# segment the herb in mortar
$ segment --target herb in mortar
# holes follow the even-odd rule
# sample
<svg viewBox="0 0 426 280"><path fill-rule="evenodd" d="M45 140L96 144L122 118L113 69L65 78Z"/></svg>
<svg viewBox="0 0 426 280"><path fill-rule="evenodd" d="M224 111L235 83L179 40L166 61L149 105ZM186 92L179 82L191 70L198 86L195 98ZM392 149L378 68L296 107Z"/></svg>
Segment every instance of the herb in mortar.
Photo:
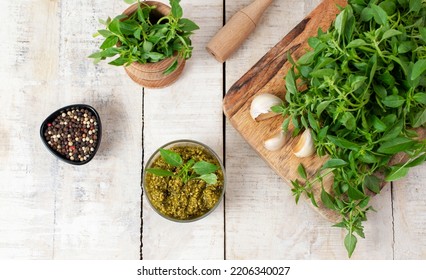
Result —
<svg viewBox="0 0 426 280"><path fill-rule="evenodd" d="M95 63L108 58L119 56L108 64L117 66L127 66L134 62L138 62L144 64L158 62L172 56L176 53L184 59L190 59L193 47L190 38L193 31L200 28L194 22L186 18L182 18L183 14L182 8L179 4L180 0L170 0L171 9L171 13L156 19L155 6L150 6L145 3L138 1L139 6L135 12L129 16L125 15L119 15L113 19L109 18L105 21L101 21L107 28L100 30L94 36L102 35L105 39L100 47L101 51L93 53L89 57L94 59ZM178 62L177 57L174 63L163 73L168 74L172 72L177 68ZM134 0L125 1L129 3L135 2Z"/></svg>
<svg viewBox="0 0 426 280"><path fill-rule="evenodd" d="M287 90L285 105L272 107L273 111L280 113L284 116L283 130L287 132L290 122L294 127L293 135L297 135L304 129L311 128L317 152L320 156L327 154L330 158L316 175L309 178L304 167L300 165L298 170L301 180L292 181L292 190L297 202L302 194L308 195L314 204L318 204L313 193L313 184L323 186L320 198L323 205L341 214L341 222L333 226L347 229L347 234L343 242L351 258L357 243L357 236L364 238L363 222L367 220L367 212L372 209L369 205L369 192L379 193L383 174L385 181L392 181L404 177L410 168L423 163L426 158L426 141L419 138L416 128L422 127L426 121L426 0L349 0L349 5L342 9L330 29L326 32L319 30L317 36L309 39L309 44L313 50L307 53L296 62L289 58L293 66L285 77ZM334 176L332 187L328 191L324 189L323 180L329 174ZM392 164L391 158L402 153L406 159L403 163Z"/></svg>

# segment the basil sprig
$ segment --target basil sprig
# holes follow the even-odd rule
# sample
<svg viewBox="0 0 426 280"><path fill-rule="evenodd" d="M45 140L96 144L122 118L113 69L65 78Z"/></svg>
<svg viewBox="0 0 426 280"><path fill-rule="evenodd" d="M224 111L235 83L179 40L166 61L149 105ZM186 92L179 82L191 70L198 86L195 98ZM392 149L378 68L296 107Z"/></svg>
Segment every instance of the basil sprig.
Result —
<svg viewBox="0 0 426 280"><path fill-rule="evenodd" d="M156 168L150 168L145 171L161 177L176 177L181 179L184 184L191 180L195 179L199 179L211 185L217 183L217 176L215 173L219 168L218 166L212 163L208 162L202 160L197 162L195 160L191 159L185 162L179 154L173 151L165 149L160 149L160 154L162 158L171 168L167 170Z"/></svg>
<svg viewBox="0 0 426 280"><path fill-rule="evenodd" d="M297 202L302 194L306 194L311 200L317 206L313 192L313 184L322 186L324 177L332 174L334 178L331 190L327 191L322 187L321 202L324 206L340 214L342 221L333 226L347 229L347 234L343 242L351 258L357 243L357 236L364 238L363 222L367 220L366 213L373 208L369 205L370 193L380 193L381 181L378 174L383 174L385 181L392 181L404 177L410 168L423 163L426 158L426 140L419 140L415 128L423 127L426 121L426 0L350 0L349 5L343 8L327 32L319 30L317 36L309 39L309 45L312 49L296 62L288 56L293 65L285 78L287 91L284 105L271 108L284 116L283 130L287 130L291 123L294 127L293 135L297 135L304 129L311 128L317 151L320 156L327 154L330 158L319 172L308 178L305 168L300 164L298 171L301 178L292 182L292 190ZM408 160L392 166L391 160L394 156L402 152Z"/></svg>
<svg viewBox="0 0 426 280"><path fill-rule="evenodd" d="M183 17L183 12L182 8L179 4L180 0L170 0L171 10L171 14L156 19L152 12L156 7L141 2L136 12L129 16L123 15L119 15L113 19L109 18L105 21L100 21L107 27L98 31L94 36L102 35L105 39L100 46L101 51L93 53L89 57L94 59L95 64L108 58L116 58L108 63L117 66L127 66L134 62L144 63L157 62L173 56L176 53L184 59L188 59L191 57L193 48L190 38L194 31L200 28L192 21ZM165 71L165 75L172 72L177 68L177 58L172 65ZM126 0L127 3L136 2L133 0Z"/></svg>

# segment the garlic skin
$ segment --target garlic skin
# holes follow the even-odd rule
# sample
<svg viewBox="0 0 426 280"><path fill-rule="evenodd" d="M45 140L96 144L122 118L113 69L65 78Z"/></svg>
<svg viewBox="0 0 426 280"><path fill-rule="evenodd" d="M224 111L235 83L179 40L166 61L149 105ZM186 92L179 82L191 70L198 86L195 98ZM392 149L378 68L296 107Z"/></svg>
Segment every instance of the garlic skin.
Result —
<svg viewBox="0 0 426 280"><path fill-rule="evenodd" d="M282 148L286 142L287 140L287 138L283 131L281 131L273 137L265 141L264 144L265 149L269 150L270 151L276 151Z"/></svg>
<svg viewBox="0 0 426 280"><path fill-rule="evenodd" d="M253 119L257 121L266 119L278 115L278 114L271 111L271 107L282 104L283 102L280 98L272 94L268 93L264 93L259 95L258 95L252 100L250 110L250 114Z"/></svg>
<svg viewBox="0 0 426 280"><path fill-rule="evenodd" d="M300 139L297 144L293 147L293 151L295 156L301 158L308 157L314 154L315 152L315 148L313 139L311 134L311 130L310 129L306 129L302 134Z"/></svg>

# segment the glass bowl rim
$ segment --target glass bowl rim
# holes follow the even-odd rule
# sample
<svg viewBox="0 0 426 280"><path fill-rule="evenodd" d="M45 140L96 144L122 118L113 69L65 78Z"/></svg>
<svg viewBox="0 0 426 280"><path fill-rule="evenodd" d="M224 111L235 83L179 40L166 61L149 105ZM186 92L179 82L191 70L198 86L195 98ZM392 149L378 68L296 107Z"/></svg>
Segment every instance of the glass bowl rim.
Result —
<svg viewBox="0 0 426 280"><path fill-rule="evenodd" d="M221 203L223 199L225 193L226 185L226 173L225 168L221 159L214 150L207 145L201 142L195 140L187 139L181 139L169 142L161 146L155 150L149 158L144 167L142 180L143 188L146 198L151 208L158 214L164 218L174 222L183 223L188 223L197 221L206 217L214 211ZM160 149L168 147L172 147L179 146L179 144L184 144L180 146L185 146L185 143L195 144L204 148L218 161L223 174L223 187L219 199L213 207L208 211L200 216L190 219L185 220L173 218L162 213L153 205L149 198L148 193L145 182L146 176L146 170L151 163L159 156Z"/></svg>

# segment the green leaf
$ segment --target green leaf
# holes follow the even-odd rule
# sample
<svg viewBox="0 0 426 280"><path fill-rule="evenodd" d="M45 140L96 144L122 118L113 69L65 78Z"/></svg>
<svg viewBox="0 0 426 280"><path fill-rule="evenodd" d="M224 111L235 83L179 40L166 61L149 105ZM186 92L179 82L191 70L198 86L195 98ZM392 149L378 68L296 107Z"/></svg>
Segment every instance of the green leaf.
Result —
<svg viewBox="0 0 426 280"><path fill-rule="evenodd" d="M383 104L388 107L392 108L396 108L400 107L404 104L405 100L404 98L398 95L389 95L391 96L386 96L382 101Z"/></svg>
<svg viewBox="0 0 426 280"><path fill-rule="evenodd" d="M364 153L359 155L359 160L364 163L368 163L371 164L379 162L378 158L373 154L369 152L364 152Z"/></svg>
<svg viewBox="0 0 426 280"><path fill-rule="evenodd" d="M178 59L176 59L163 73L164 75L168 75L175 71L177 69L178 63Z"/></svg>
<svg viewBox="0 0 426 280"><path fill-rule="evenodd" d="M426 123L426 109L424 109L414 115L414 120L412 126L413 124L413 128L417 128L421 126Z"/></svg>
<svg viewBox="0 0 426 280"><path fill-rule="evenodd" d="M410 168L423 164L425 162L426 158L426 154L423 154L412 160L406 164L404 165L408 168Z"/></svg>
<svg viewBox="0 0 426 280"><path fill-rule="evenodd" d="M208 174L205 174L198 177L196 177L206 182L207 184L212 185L216 184L217 182L217 178L216 174L212 173Z"/></svg>
<svg viewBox="0 0 426 280"><path fill-rule="evenodd" d="M385 123L380 120L377 116L373 115L372 120L373 127L379 132L383 132L386 131L387 127Z"/></svg>
<svg viewBox="0 0 426 280"><path fill-rule="evenodd" d="M177 167L183 165L183 161L180 155L177 153L170 150L162 149L160 149L160 153L165 162L172 166Z"/></svg>
<svg viewBox="0 0 426 280"><path fill-rule="evenodd" d="M336 72L335 71L334 69L324 68L326 69L321 69L315 70L309 73L311 77L322 78L326 76L334 76Z"/></svg>
<svg viewBox="0 0 426 280"><path fill-rule="evenodd" d="M329 159L321 168L321 169L334 168L340 168L348 165L348 162L345 161L341 159Z"/></svg>
<svg viewBox="0 0 426 280"><path fill-rule="evenodd" d="M398 137L393 139L392 139L383 143L379 148L377 152L385 154L389 154L391 155L408 150L414 143L416 142L408 138L402 137Z"/></svg>
<svg viewBox="0 0 426 280"><path fill-rule="evenodd" d="M166 170L154 168L150 168L145 170L147 171L145 172L151 173L157 176L164 177L173 176L174 174L173 172Z"/></svg>
<svg viewBox="0 0 426 280"><path fill-rule="evenodd" d="M188 19L184 18L179 19L179 23L178 21L181 30L187 32L191 32L199 29L199 26L192 21Z"/></svg>
<svg viewBox="0 0 426 280"><path fill-rule="evenodd" d="M410 0L409 3L410 12L418 13L421 10L422 6L422 1L420 0Z"/></svg>
<svg viewBox="0 0 426 280"><path fill-rule="evenodd" d="M340 121L348 130L352 130L356 129L356 120L354 116L353 116L351 112L345 112L341 118L340 117Z"/></svg>
<svg viewBox="0 0 426 280"><path fill-rule="evenodd" d="M411 80L414 80L421 76L426 70L426 59L420 59L422 60L418 60L414 65L411 75Z"/></svg>
<svg viewBox="0 0 426 280"><path fill-rule="evenodd" d="M340 36L344 31L345 26L347 19L348 14L347 9L345 9L339 13L336 18L335 21L334 25L336 30Z"/></svg>
<svg viewBox="0 0 426 280"><path fill-rule="evenodd" d="M120 21L118 17L114 18L110 23L109 22L108 29L115 34L120 35L122 35L122 33L120 29Z"/></svg>
<svg viewBox="0 0 426 280"><path fill-rule="evenodd" d="M287 93L294 94L295 94L298 92L297 89L295 82L294 72L293 68L288 71L288 72L285 79L286 83Z"/></svg>
<svg viewBox="0 0 426 280"><path fill-rule="evenodd" d="M171 6L172 15L176 18L180 19L183 15L183 11L182 8L179 3L181 1L179 0L170 0Z"/></svg>
<svg viewBox="0 0 426 280"><path fill-rule="evenodd" d="M200 161L196 163L195 163L192 168L198 175L203 175L216 172L219 168L217 165L204 161Z"/></svg>
<svg viewBox="0 0 426 280"><path fill-rule="evenodd" d="M390 171L385 178L386 181L391 182L389 181L394 181L400 179L404 177L408 174L409 168L401 166L392 166L390 169Z"/></svg>
<svg viewBox="0 0 426 280"><path fill-rule="evenodd" d="M289 118L287 118L283 121L282 126L282 131L285 133L288 131L289 123L291 119Z"/></svg>
<svg viewBox="0 0 426 280"><path fill-rule="evenodd" d="M386 31L383 35L381 40L384 40L394 36L401 35L402 33L401 31L393 29L390 29Z"/></svg>
<svg viewBox="0 0 426 280"><path fill-rule="evenodd" d="M309 124L312 129L317 132L318 131L320 130L319 125L316 119L311 112L312 111L308 111L308 118Z"/></svg>
<svg viewBox="0 0 426 280"><path fill-rule="evenodd" d="M118 41L118 37L113 35L114 36L107 37L102 44L101 43L100 49L106 49L112 47L116 45Z"/></svg>
<svg viewBox="0 0 426 280"><path fill-rule="evenodd" d="M363 22L370 21L373 17L373 10L371 8L367 7L363 9L361 13L361 18L360 16L361 21L365 21Z"/></svg>
<svg viewBox="0 0 426 280"><path fill-rule="evenodd" d="M151 52L151 51L153 47L153 43L148 41L144 41L143 44L143 48L144 52Z"/></svg>
<svg viewBox="0 0 426 280"><path fill-rule="evenodd" d="M106 38L114 34L111 32L111 31L103 29L104 30L98 30L98 33L104 37Z"/></svg>
<svg viewBox="0 0 426 280"><path fill-rule="evenodd" d="M334 198L327 192L326 192L324 188L322 188L321 195L321 200L324 205L325 206L330 209L335 210L336 208L336 206L334 202Z"/></svg>
<svg viewBox="0 0 426 280"><path fill-rule="evenodd" d="M400 54L404 54L412 50L415 48L415 44L413 42L409 41L404 41L400 43L398 47L398 53Z"/></svg>
<svg viewBox="0 0 426 280"><path fill-rule="evenodd" d="M320 116L323 111L331 104L331 101L322 101L317 107L316 109L318 110L316 112L318 116Z"/></svg>
<svg viewBox="0 0 426 280"><path fill-rule="evenodd" d="M426 27L424 27L420 29L420 33L423 40L424 41L426 42Z"/></svg>
<svg viewBox="0 0 426 280"><path fill-rule="evenodd" d="M297 171L300 177L306 180L307 178L307 174L305 169L303 165L300 163L298 166Z"/></svg>
<svg viewBox="0 0 426 280"><path fill-rule="evenodd" d="M345 139L336 137L334 136L328 135L327 138L334 144L339 147L356 151L358 151L360 147L356 144L352 142Z"/></svg>
<svg viewBox="0 0 426 280"><path fill-rule="evenodd" d="M362 39L356 39L352 41L345 47L348 48L356 48L362 46L364 46L369 45Z"/></svg>
<svg viewBox="0 0 426 280"><path fill-rule="evenodd" d="M375 21L380 25L386 25L388 22L387 17L388 17L386 12L380 7L374 4L371 4L372 13Z"/></svg>
<svg viewBox="0 0 426 280"><path fill-rule="evenodd" d="M348 253L348 254L349 259L352 255L355 249L357 243L357 239L353 234L349 233L345 236L344 243L346 249Z"/></svg>
<svg viewBox="0 0 426 280"><path fill-rule="evenodd" d="M136 2L138 0L124 0L124 2L128 4L132 4Z"/></svg>
<svg viewBox="0 0 426 280"><path fill-rule="evenodd" d="M426 93L420 92L415 94L414 93L413 98L414 100L419 103L426 105Z"/></svg>
<svg viewBox="0 0 426 280"><path fill-rule="evenodd" d="M118 57L118 58L108 63L111 65L118 66L122 66L128 62L128 60L127 59L122 57Z"/></svg>
<svg viewBox="0 0 426 280"><path fill-rule="evenodd" d="M377 194L380 193L380 184L381 182L379 178L373 175L367 175L364 179L363 185L368 189L373 192Z"/></svg>
<svg viewBox="0 0 426 280"><path fill-rule="evenodd" d="M348 192L348 196L353 200L358 200L363 199L366 195L354 187L350 186L349 185Z"/></svg>
<svg viewBox="0 0 426 280"><path fill-rule="evenodd" d="M388 129L388 130L383 136L381 140L382 142L385 141L393 139L400 135L402 131L404 123L403 120L399 120L392 126Z"/></svg>
<svg viewBox="0 0 426 280"><path fill-rule="evenodd" d="M314 51L309 51L298 59L297 62L300 65L307 65L312 63L315 56L316 55Z"/></svg>

